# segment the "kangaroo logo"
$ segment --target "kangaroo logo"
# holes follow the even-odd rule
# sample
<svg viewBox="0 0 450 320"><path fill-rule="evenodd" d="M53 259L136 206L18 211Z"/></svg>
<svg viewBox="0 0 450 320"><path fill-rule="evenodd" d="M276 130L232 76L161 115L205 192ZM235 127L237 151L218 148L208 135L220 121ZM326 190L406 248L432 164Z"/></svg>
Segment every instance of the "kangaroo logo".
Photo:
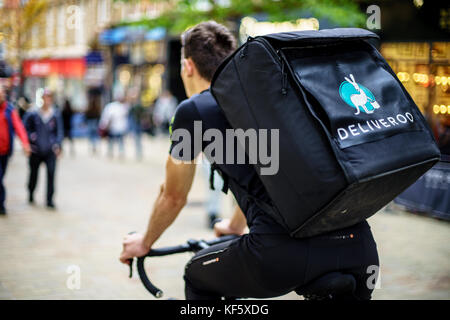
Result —
<svg viewBox="0 0 450 320"><path fill-rule="evenodd" d="M356 109L355 115L359 115L361 111L367 113L365 114L370 114L374 112L374 110L380 108L380 105L379 105L371 91L365 87L355 81L353 74L349 74L350 78L344 77L346 81L342 82L339 88L339 93L341 97L347 104Z"/></svg>

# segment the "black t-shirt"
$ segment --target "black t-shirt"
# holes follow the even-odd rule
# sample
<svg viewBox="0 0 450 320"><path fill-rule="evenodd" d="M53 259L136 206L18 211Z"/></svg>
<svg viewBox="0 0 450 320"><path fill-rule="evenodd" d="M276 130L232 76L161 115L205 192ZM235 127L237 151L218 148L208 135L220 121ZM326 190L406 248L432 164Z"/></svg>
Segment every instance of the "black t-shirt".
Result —
<svg viewBox="0 0 450 320"><path fill-rule="evenodd" d="M222 133L224 150L223 151L224 159L226 154L227 137L226 130L232 128L208 89L198 94L197 94L188 99L181 102L177 108L171 124L171 142L170 153L173 158L186 161L194 159L214 141L205 141L201 138L207 129L214 129L218 130ZM285 233L288 232L269 215L261 210L259 206L253 201L249 201L248 195L264 202L270 202L270 198L255 170L253 166L246 159L245 164L239 164L235 161L231 163L216 164L222 173L228 176L229 183L229 187L246 217L250 232L257 233ZM183 148L181 144L190 146L190 148ZM189 138L184 137L186 133L189 133ZM201 121L201 129L198 128ZM234 155L238 154L235 149ZM188 140L183 142L183 138ZM233 145L236 146L236 140Z"/></svg>

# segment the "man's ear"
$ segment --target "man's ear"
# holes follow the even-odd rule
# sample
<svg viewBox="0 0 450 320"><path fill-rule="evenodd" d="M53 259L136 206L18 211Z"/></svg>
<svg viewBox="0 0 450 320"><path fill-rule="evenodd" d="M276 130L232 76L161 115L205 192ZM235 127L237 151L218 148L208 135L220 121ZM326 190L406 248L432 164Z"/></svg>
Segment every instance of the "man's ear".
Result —
<svg viewBox="0 0 450 320"><path fill-rule="evenodd" d="M188 77L192 77L194 75L194 71L195 67L194 63L191 58L187 58L185 59L184 60L184 66L186 74Z"/></svg>

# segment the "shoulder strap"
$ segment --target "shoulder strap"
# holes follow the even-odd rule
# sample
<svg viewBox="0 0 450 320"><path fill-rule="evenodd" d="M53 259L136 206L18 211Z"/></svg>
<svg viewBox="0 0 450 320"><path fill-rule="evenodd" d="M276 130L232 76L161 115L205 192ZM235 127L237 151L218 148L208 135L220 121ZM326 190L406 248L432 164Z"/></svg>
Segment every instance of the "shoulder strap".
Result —
<svg viewBox="0 0 450 320"><path fill-rule="evenodd" d="M13 128L12 117L13 107L8 103L6 108L5 110L5 114L8 124L10 132L12 130L13 132Z"/></svg>
<svg viewBox="0 0 450 320"><path fill-rule="evenodd" d="M254 196L245 190L244 191L243 187L234 181L232 181L232 188L240 189L241 193L245 194L245 198L248 204L249 203L253 203L266 214L270 216L277 222L282 226L287 229L287 225L286 222L281 215L277 207L270 201L268 201L262 200Z"/></svg>
<svg viewBox="0 0 450 320"><path fill-rule="evenodd" d="M215 163L211 163L210 175L209 180L211 190L215 190L214 183L214 175L216 170L223 179L224 183L222 190L226 195L228 192L229 178L227 174L222 171L219 166ZM193 101L196 106L200 116L203 121L205 116L205 112L207 113L209 109L207 108L203 108L203 106L206 106L211 102L207 101L211 98L204 94L200 93L193 97Z"/></svg>
<svg viewBox="0 0 450 320"><path fill-rule="evenodd" d="M210 188L211 190L215 190L214 183L214 174L216 170L221 176L224 182L222 189L222 192L226 194L228 193L229 185L229 176L219 169L219 168L216 163L212 163L211 165L209 183L210 181Z"/></svg>
<svg viewBox="0 0 450 320"><path fill-rule="evenodd" d="M5 109L5 114L8 120L11 120L11 116L13 109L13 107L8 103L6 108Z"/></svg>
<svg viewBox="0 0 450 320"><path fill-rule="evenodd" d="M7 122L8 126L9 140L9 154L12 154L14 145L13 143L14 131L12 117L13 107L8 102L5 111L5 115Z"/></svg>

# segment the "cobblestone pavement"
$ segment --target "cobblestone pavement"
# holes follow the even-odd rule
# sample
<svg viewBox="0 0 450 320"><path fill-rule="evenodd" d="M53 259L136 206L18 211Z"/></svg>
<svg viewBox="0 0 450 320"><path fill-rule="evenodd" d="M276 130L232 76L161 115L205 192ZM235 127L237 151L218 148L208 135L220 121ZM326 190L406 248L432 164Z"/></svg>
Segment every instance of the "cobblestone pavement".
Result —
<svg viewBox="0 0 450 320"><path fill-rule="evenodd" d="M42 167L34 206L28 205L25 187L28 169L25 158L16 147L16 153L10 161L6 178L8 215L0 218L0 299L152 299L140 283L137 273L129 280L127 266L120 264L118 260L123 235L132 230L143 231L147 223L149 210L157 193L164 174L164 162L168 148L167 138L145 140L145 156L143 161L136 161L133 156L133 142L128 140L126 159L110 159L105 156L105 144L100 155L94 156L89 153L87 142L81 140L76 142L76 155L65 154L57 165L57 191L55 199L57 211L49 211L44 207L45 171ZM371 217L370 222L379 250L381 265L381 288L374 291L374 299L450 299L450 223L406 213L395 207ZM160 240L158 246L179 244L190 238L212 238L212 233L206 227L206 216L202 205L207 184L201 170L198 170L188 204L174 224ZM164 289L167 297L184 298L182 272L190 254L181 254L153 260L148 267L155 283ZM67 285L73 270L80 269L80 289ZM229 215L231 208L231 198L223 199L224 215ZM280 299L299 299L294 293Z"/></svg>

